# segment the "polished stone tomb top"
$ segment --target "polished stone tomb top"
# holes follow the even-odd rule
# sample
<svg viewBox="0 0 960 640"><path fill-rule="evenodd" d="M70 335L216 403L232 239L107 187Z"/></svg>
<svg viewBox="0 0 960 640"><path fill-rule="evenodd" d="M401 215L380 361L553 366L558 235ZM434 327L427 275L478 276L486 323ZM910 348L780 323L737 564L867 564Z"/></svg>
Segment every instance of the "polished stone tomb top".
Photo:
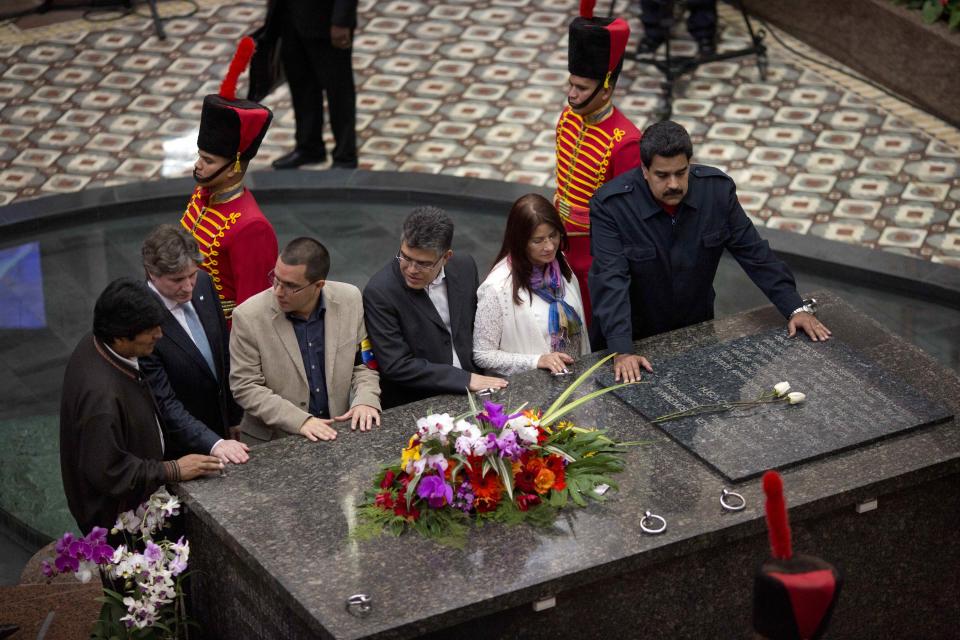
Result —
<svg viewBox="0 0 960 640"><path fill-rule="evenodd" d="M692 349L658 364L654 372L639 384L617 390L615 394L649 420L699 406L757 399L780 381L790 381L793 390L807 394L805 402L788 406L784 401L696 415L657 423L664 432L731 481L737 482L797 463L864 444L903 431L945 421L953 416L943 405L932 402L899 378L849 347L841 337L822 342L812 342L802 334L790 339L780 327L704 348ZM605 370L596 379L601 387L615 384L613 373Z"/></svg>
<svg viewBox="0 0 960 640"><path fill-rule="evenodd" d="M621 488L603 504L565 511L550 531L524 527L486 526L472 531L465 550L450 549L413 535L357 543L348 537L357 520L356 506L380 465L395 461L420 417L431 411L459 412L467 408L464 397L435 398L385 412L382 427L370 434L342 431L334 443L310 443L302 438L287 438L253 449L250 464L229 467L225 477L189 482L178 487L188 506L233 561L264 582L258 593L281 599L319 637L411 637L635 570L673 557L765 532L762 491L758 478L734 486L748 501L744 511L724 512L717 500L729 481L609 394L581 408L571 417L580 425L608 429L613 438L648 441L626 454L627 470L616 478ZM792 466L783 473L793 521L809 518L960 470L960 434L954 419ZM960 380L922 352L881 328L826 291L819 294L822 318L840 340L885 371L890 371L955 414L960 400ZM784 327L783 317L769 307L643 340L637 347L655 366L685 352ZM545 407L568 383L537 370L515 377L499 399L512 407L526 400ZM370 617L356 618L345 611L346 598L359 592L370 595L374 604ZM669 525L662 535L643 534L638 522L647 509L664 517ZM578 374L598 358L592 355L576 363Z"/></svg>

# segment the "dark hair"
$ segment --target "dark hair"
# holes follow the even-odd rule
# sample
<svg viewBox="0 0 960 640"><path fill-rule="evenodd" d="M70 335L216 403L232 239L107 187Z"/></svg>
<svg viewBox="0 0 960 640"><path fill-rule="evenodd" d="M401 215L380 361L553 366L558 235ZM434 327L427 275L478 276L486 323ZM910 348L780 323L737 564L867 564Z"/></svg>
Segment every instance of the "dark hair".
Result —
<svg viewBox="0 0 960 640"><path fill-rule="evenodd" d="M157 298L148 288L145 283L128 278L119 278L110 283L99 296L94 306L93 335L110 346L115 340L122 338L132 339L143 332L161 325L164 319L165 309Z"/></svg>
<svg viewBox="0 0 960 640"><path fill-rule="evenodd" d="M141 248L141 253L144 267L151 275L160 276L170 275L182 272L190 263L199 264L203 261L203 257L193 236L181 227L170 224L162 224L151 231L145 239Z"/></svg>
<svg viewBox="0 0 960 640"><path fill-rule="evenodd" d="M508 216L501 249L494 261L494 266L506 257L510 257L513 298L515 304L521 304L519 293L522 288L527 291L532 302L533 294L530 288L530 282L533 266L527 253L528 243L539 225L549 224L560 232L560 246L556 256L562 275L568 283L573 273L562 252L568 249L569 241L561 219L554 206L551 202L539 194L532 193L523 196L514 203Z"/></svg>
<svg viewBox="0 0 960 640"><path fill-rule="evenodd" d="M288 243L281 252L280 259L284 264L292 266L306 265L305 274L310 283L326 279L329 273L330 263L329 252L323 244L311 237L298 237Z"/></svg>
<svg viewBox="0 0 960 640"><path fill-rule="evenodd" d="M409 214L403 224L401 242L414 249L434 250L439 257L451 248L454 230L454 223L447 213L438 207L430 206L423 206L415 209Z"/></svg>
<svg viewBox="0 0 960 640"><path fill-rule="evenodd" d="M688 160L692 157L693 151L692 143L688 133L682 126L672 121L660 121L651 125L643 132L640 144L640 153L642 162L645 167L649 167L656 155L665 158L671 158L681 154L685 155Z"/></svg>

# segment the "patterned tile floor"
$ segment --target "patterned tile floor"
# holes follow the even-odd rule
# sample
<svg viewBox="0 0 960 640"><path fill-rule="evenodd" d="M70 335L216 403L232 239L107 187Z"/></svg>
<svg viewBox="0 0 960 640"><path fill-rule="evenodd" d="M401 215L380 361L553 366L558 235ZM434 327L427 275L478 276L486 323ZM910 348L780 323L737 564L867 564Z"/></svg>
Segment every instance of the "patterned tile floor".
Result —
<svg viewBox="0 0 960 640"><path fill-rule="evenodd" d="M752 58L709 64L680 84L674 114L693 134L698 160L727 170L736 180L742 205L759 224L960 266L960 131L858 81L796 56L769 38L770 63L767 81L760 81ZM200 0L195 14L180 18L191 6L177 1L160 3L169 39L157 41L147 17L131 16L112 22L67 21L28 29L9 23L0 26L0 203L118 183L187 175L192 165L201 96L216 89L238 38L260 24L265 3ZM406 0L362 0L353 62L358 89L358 127L362 168L472 176L552 186L554 122L563 104L566 73L566 24L576 10L577 0L451 0L447 3ZM627 61L618 91L617 105L641 128L652 121L661 79L651 68ZM277 117L252 168L261 170L292 147L294 119L285 87L266 100ZM743 47L747 42L739 15L721 4L722 49ZM680 55L695 50L684 32L674 50ZM631 14L631 52L641 32L638 20ZM826 61L796 40L780 34L793 47Z"/></svg>

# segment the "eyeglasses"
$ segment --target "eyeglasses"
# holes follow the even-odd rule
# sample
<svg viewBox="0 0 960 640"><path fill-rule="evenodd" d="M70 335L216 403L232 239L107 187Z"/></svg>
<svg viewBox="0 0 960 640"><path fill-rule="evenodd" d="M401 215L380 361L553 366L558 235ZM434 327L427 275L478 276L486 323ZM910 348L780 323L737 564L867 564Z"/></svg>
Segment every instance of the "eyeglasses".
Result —
<svg viewBox="0 0 960 640"><path fill-rule="evenodd" d="M421 272L433 270L443 259L443 255L433 263L415 260L404 255L402 251L398 251L398 253L395 257L402 267L409 267L415 272Z"/></svg>
<svg viewBox="0 0 960 640"><path fill-rule="evenodd" d="M301 286L294 285L282 282L276 277L274 269L267 274L268 285L273 289L279 288L286 292L287 294L292 295L300 292L316 283L314 281Z"/></svg>

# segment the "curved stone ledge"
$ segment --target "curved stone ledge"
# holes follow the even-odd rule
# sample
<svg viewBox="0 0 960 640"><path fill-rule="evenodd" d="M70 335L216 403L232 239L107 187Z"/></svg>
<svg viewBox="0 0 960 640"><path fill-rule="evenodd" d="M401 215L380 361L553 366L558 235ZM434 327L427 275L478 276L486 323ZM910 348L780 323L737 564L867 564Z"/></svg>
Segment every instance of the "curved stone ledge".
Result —
<svg viewBox="0 0 960 640"><path fill-rule="evenodd" d="M255 172L248 177L248 184L262 201L323 199L335 192L338 199L408 203L412 206L422 203L420 196L428 193L433 203L469 201L476 204L479 213L506 212L517 198L532 191L551 196L551 191L542 187L500 181L413 173L329 170L311 171ZM796 268L860 285L881 289L960 309L960 269L896 254L795 233L765 228L761 232L777 253ZM154 204L168 201L172 209L179 211L194 184L190 177L121 185L19 202L0 208L0 229L5 239L69 225L76 220L108 219L136 212L138 203L149 201Z"/></svg>

